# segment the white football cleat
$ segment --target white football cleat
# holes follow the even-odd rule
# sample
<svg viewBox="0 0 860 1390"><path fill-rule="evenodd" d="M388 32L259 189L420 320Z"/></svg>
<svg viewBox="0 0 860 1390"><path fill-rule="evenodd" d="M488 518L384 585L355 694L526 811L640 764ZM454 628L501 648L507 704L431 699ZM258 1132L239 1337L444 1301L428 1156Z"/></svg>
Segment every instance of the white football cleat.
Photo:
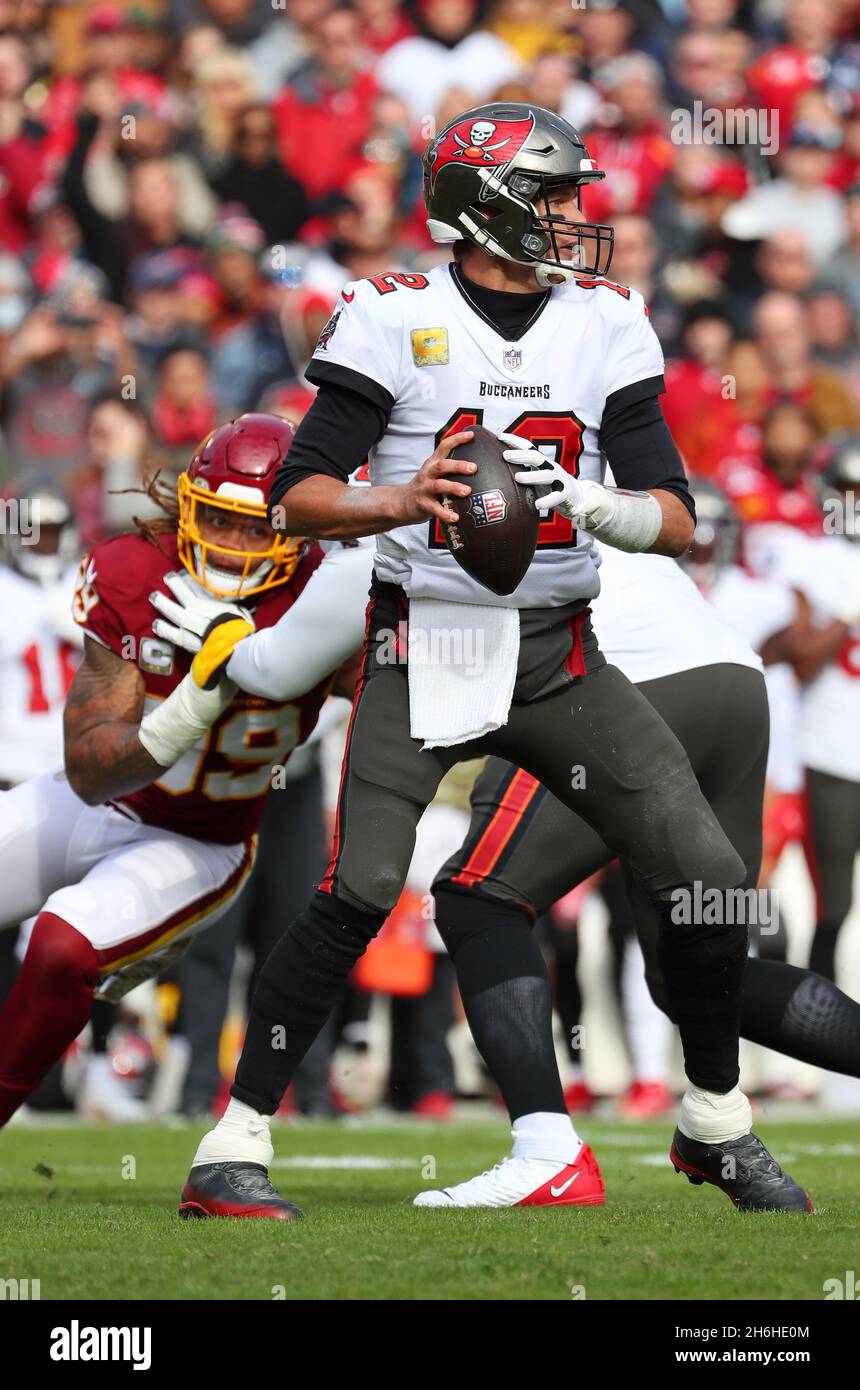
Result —
<svg viewBox="0 0 860 1390"><path fill-rule="evenodd" d="M574 1163L564 1164L554 1160L507 1157L491 1169L470 1180L445 1189L422 1192L412 1201L415 1207L454 1208L493 1208L519 1206L575 1206L604 1205L605 1187L596 1158L588 1145L583 1144Z"/></svg>

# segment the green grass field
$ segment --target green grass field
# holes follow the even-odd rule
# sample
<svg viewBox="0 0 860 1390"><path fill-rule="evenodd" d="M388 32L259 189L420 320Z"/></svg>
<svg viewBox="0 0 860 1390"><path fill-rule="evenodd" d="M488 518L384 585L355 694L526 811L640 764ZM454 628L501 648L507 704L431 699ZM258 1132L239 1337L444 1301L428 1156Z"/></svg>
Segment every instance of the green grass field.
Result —
<svg viewBox="0 0 860 1390"><path fill-rule="evenodd" d="M507 1132L502 1121L469 1125L303 1123L276 1129L276 1183L306 1211L304 1223L180 1221L176 1214L178 1193L200 1132L199 1127L13 1127L0 1134L0 1279L40 1279L42 1299L137 1299L571 1299L580 1285L587 1299L823 1299L823 1281L860 1267L860 1131L849 1122L763 1123L758 1132L812 1194L819 1211L810 1218L740 1215L716 1189L692 1187L664 1161L672 1125L588 1122L586 1129L602 1164L608 1191L606 1208L461 1212L411 1209L410 1200L436 1164L436 1186L471 1176L507 1152Z"/></svg>

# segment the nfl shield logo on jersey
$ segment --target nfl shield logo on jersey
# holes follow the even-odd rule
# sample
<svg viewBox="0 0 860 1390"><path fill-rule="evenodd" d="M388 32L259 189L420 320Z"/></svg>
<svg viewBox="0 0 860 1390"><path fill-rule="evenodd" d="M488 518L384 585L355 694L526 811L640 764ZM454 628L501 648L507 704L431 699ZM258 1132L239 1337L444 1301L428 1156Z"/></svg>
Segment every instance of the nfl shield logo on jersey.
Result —
<svg viewBox="0 0 860 1390"><path fill-rule="evenodd" d="M512 347L504 349L503 360L504 368L509 371L518 370L522 364L522 352L521 348Z"/></svg>
<svg viewBox="0 0 860 1390"><path fill-rule="evenodd" d="M475 494L470 499L469 510L475 525L480 527L497 523L504 520L507 512L507 502L501 491L495 489L487 492Z"/></svg>

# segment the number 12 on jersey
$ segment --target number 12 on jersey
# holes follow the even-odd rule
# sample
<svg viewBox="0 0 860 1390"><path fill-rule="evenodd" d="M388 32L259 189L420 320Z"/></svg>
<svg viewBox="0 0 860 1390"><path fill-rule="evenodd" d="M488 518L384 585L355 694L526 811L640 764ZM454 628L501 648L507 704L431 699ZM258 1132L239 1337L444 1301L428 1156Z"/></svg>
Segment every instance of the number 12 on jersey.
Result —
<svg viewBox="0 0 860 1390"><path fill-rule="evenodd" d="M504 432L518 435L531 444L546 451L552 448L555 452L555 461L572 476L577 476L583 444L584 424L571 412L542 412L528 411L520 415L506 427ZM540 524L537 549L557 548L566 549L576 545L576 531L571 521L553 511ZM435 436L434 447L452 434L482 425L484 412L482 408L458 408ZM430 524L429 549L445 549L446 545L439 521L434 518Z"/></svg>

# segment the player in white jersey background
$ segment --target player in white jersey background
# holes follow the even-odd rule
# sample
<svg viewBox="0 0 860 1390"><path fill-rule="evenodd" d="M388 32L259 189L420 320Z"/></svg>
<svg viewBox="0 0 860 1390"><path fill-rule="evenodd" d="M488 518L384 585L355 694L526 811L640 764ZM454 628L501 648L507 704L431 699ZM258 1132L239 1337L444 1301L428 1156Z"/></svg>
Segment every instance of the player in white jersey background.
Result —
<svg viewBox="0 0 860 1390"><path fill-rule="evenodd" d="M673 931L672 893L692 894L696 882L721 893L743 882L746 869L703 797L681 747L644 698L601 656L588 621L587 604L599 589L590 536L630 551L682 552L692 533L692 508L681 464L659 410L662 358L639 295L605 280L612 231L585 222L579 207L579 186L602 177L572 127L538 107L497 105L466 112L433 140L425 159L428 224L437 241L458 242L458 262L422 276L382 275L346 288L307 373L321 388L282 474L273 515L283 527L331 539L379 534L367 643L348 744L333 861L309 909L289 927L262 971L228 1112L200 1147L182 1205L187 1214L296 1215L268 1183L268 1119L353 965L399 895L411 855L416 823L451 764L487 751L523 762L627 858L660 917L659 946L665 986L681 1030L690 1082L671 1149L675 1165L715 1182L730 1150L738 1179L724 1184L744 1207L808 1210L808 1200L751 1133L749 1104L737 1088L737 1040L746 933L742 922L705 923ZM477 421L502 434L519 479L548 485L539 505L547 514L534 563L515 594L498 603L463 574L437 540L437 522L454 519L441 494L467 495L470 466L448 457ZM548 1091L515 1119L515 1183L501 1182L503 1201L602 1202L604 1191L593 1159ZM464 670L389 659L389 637L406 621L411 639L448 624L488 636L486 662L467 709L448 698ZM372 487L349 489L346 479L369 449ZM500 953L517 954L516 936L493 924ZM624 492L602 487L603 452L608 459ZM271 1028L286 1023L286 1046L274 1053ZM492 1012L492 990L483 959L484 993ZM572 769L586 768L585 785L573 786ZM529 1159L543 1162L537 1187Z"/></svg>
<svg viewBox="0 0 860 1390"><path fill-rule="evenodd" d="M62 709L82 652L82 641L71 616L71 603L80 556L78 534L70 504L53 484L32 482L12 486L2 501L10 519L12 503L20 515L14 526L6 525L2 539L2 557L6 563L0 567L0 605L5 616L0 639L0 784L14 785L57 765L62 753Z"/></svg>

